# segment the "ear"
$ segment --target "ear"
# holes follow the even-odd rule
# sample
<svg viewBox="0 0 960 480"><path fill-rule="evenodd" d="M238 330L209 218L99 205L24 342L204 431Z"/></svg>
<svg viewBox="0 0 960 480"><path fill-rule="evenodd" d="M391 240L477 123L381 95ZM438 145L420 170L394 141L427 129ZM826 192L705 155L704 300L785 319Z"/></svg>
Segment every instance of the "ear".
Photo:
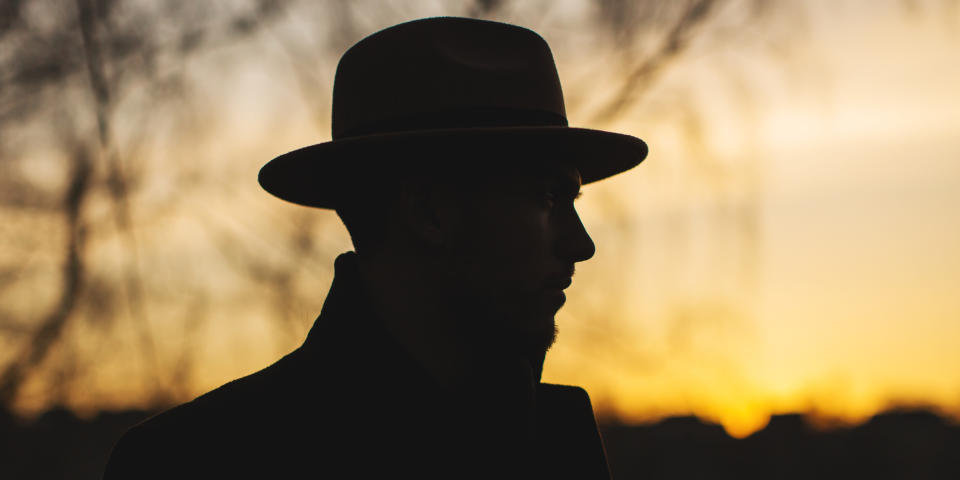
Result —
<svg viewBox="0 0 960 480"><path fill-rule="evenodd" d="M434 183L420 182L409 182L401 190L401 207L400 212L407 227L416 239L429 247L436 248L442 248L449 243L459 225L462 214L459 203L449 188L442 187Z"/></svg>

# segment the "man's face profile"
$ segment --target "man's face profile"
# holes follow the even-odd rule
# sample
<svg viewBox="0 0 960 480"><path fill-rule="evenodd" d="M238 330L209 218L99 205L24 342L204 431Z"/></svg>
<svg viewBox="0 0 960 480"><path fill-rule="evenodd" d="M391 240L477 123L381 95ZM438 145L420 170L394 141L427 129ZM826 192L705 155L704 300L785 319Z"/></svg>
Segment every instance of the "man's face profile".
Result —
<svg viewBox="0 0 960 480"><path fill-rule="evenodd" d="M579 195L580 175L577 168L553 165L527 169L486 182L466 192L460 225L448 246L454 295L476 310L463 313L466 320L480 323L467 327L483 341L526 354L542 354L552 345L556 333L554 316L566 300L563 291L570 284L576 262L588 259L594 254L594 245L575 210L574 201Z"/></svg>
<svg viewBox="0 0 960 480"><path fill-rule="evenodd" d="M513 25L465 18L439 17L402 23L369 35L347 50L336 67L330 141L280 154L261 168L258 178L264 188L280 198L306 206L335 209L349 232L377 314L398 320L386 322L403 343L433 365L450 358L496 350L543 356L555 337L554 316L566 301L563 291L570 284L576 262L591 258L595 248L572 204L584 177L592 183L633 168L647 156L646 144L635 136L569 126L558 72L548 44L537 32Z"/></svg>

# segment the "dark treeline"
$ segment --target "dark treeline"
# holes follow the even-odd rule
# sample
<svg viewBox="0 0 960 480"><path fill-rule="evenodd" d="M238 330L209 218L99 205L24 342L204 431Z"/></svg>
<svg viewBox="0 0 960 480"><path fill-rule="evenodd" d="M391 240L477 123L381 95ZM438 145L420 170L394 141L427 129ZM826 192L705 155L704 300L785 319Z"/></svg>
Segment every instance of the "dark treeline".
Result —
<svg viewBox="0 0 960 480"><path fill-rule="evenodd" d="M822 431L815 429L800 415L775 416L766 428L741 441L728 436L720 426L703 423L695 417L675 417L650 425L606 425L602 427L614 479L690 479L711 478L820 479L881 478L902 479L960 479L960 426L926 410L886 411L860 426ZM0 410L0 478L15 479L27 478L40 479L54 478L99 479L113 444L123 431L153 413L144 411L105 412L89 419L80 419L67 409L53 409L28 422Z"/></svg>
<svg viewBox="0 0 960 480"><path fill-rule="evenodd" d="M653 425L640 426L608 425L603 430L612 472L617 479L718 479L722 478L793 479L960 479L960 426L929 411L919 410L885 411L859 426L824 430L814 429L803 416L796 414L774 416L765 428L744 439L731 438L720 426L705 424L695 417L674 417Z"/></svg>

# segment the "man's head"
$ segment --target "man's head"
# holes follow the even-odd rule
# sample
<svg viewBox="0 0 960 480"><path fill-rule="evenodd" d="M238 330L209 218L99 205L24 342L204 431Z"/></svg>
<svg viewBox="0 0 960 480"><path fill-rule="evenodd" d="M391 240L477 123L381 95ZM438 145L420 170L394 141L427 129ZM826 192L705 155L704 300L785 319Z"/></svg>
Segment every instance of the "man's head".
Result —
<svg viewBox="0 0 960 480"><path fill-rule="evenodd" d="M415 271L413 286L429 282L434 297L460 318L456 325L488 345L533 354L545 352L554 339L554 315L566 299L561 291L569 282L575 264L593 256L594 247L572 205L580 186L623 172L639 164L647 155L646 143L633 136L569 126L558 73L547 42L535 32L514 25L466 18L443 17L412 21L381 30L357 42L340 58L334 83L331 141L302 148L274 158L259 171L260 185L278 197L306 206L336 209L349 230L361 260L406 259L398 264ZM402 295L394 305L407 301Z"/></svg>
<svg viewBox="0 0 960 480"><path fill-rule="evenodd" d="M465 335L482 345L534 355L544 353L552 344L555 334L554 316L565 301L564 290L570 283L576 263L593 257L594 245L575 211L574 201L579 195L581 179L577 168L561 163L534 162L527 159L487 170L449 172L432 175L399 175L380 178L375 189L356 190L338 211L349 231L359 254L371 259L387 255L401 256L422 269L440 298L448 302L447 308Z"/></svg>

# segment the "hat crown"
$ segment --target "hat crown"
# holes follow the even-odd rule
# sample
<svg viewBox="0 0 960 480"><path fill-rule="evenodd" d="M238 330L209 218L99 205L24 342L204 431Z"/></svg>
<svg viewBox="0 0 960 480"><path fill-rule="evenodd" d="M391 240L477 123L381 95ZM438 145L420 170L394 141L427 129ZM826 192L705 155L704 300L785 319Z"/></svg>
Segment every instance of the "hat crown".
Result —
<svg viewBox="0 0 960 480"><path fill-rule="evenodd" d="M334 140L373 134L421 130L501 126L567 126L562 90L553 57L545 40L533 31L513 25L489 21L452 17L439 17L403 23L372 34L351 47L340 60L334 82L332 117L332 136Z"/></svg>

